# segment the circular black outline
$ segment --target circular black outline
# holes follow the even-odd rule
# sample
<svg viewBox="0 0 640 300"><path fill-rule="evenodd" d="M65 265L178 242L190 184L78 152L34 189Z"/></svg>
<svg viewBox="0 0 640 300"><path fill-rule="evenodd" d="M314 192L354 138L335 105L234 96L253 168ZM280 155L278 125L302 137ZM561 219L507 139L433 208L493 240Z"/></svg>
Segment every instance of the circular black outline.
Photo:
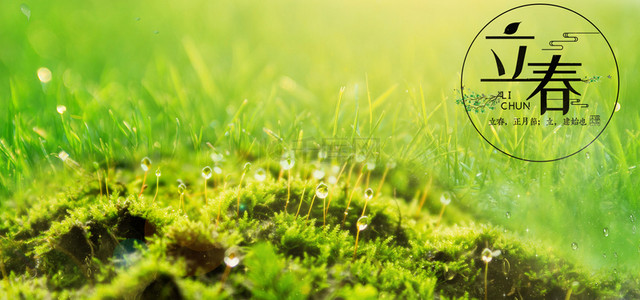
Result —
<svg viewBox="0 0 640 300"><path fill-rule="evenodd" d="M580 152L597 140L607 127L614 115L618 102L620 87L620 82L619 69L616 56L609 42L605 36L595 24L581 14L573 10L560 5L544 3L534 3L530 4L527 4L515 7L503 12L488 22L477 34L472 41L465 55L463 62L460 79L461 93L461 98L465 107L465 111L471 123L480 136L489 144L497 150L510 157L520 160L530 162L549 162L558 161L574 155ZM472 120L467 107L464 95L464 88L463 84L464 72L464 67L471 48L478 37L487 26L501 16L511 11L528 6L549 6L564 9L573 13L581 17L588 22L602 35L610 50L616 66L617 89L616 96L616 101L610 116L602 130L597 135L594 139L575 152L562 157L548 160L536 160L523 158L507 153L490 142L480 131Z"/></svg>

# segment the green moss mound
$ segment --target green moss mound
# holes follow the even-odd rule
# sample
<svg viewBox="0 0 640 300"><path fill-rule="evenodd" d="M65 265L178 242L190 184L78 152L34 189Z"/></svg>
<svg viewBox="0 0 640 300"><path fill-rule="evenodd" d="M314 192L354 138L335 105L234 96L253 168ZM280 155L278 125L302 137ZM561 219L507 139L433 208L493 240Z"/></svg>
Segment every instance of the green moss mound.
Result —
<svg viewBox="0 0 640 300"><path fill-rule="evenodd" d="M377 195L367 203L368 226L358 234L358 248L354 255L358 219L366 205L362 187L354 180L343 180L330 188L330 197L323 199L314 196L317 183L303 172L293 174L291 182L276 172L270 172L264 182L239 174L208 181L208 201L204 199L202 178L195 172L180 180L189 187L184 197L184 209L180 209L180 195L163 177L158 178L158 196L154 197L156 185L151 180L143 198L128 190L137 190L142 183L131 170L123 169L120 178L130 183L110 182L86 174L72 176L75 188L56 194L43 194L30 210L4 213L0 241L2 276L0 286L7 298L86 298L111 299L132 298L149 299L252 298L259 299L392 298L415 299L483 298L487 294L488 299L551 299L640 298L632 278L605 278L585 272L541 245L523 241L500 228L479 224L458 222L464 213L453 204L444 211L443 220L438 220L440 205L434 197L428 197L423 210L416 212L416 199L400 196ZM230 269L225 262L232 250L239 263ZM482 254L485 247L494 251L495 256L486 264ZM167 166L165 173L179 173L175 167ZM405 176L398 171L390 174L390 179ZM408 185L401 195L410 195L413 187ZM380 174L369 175L378 180Z"/></svg>

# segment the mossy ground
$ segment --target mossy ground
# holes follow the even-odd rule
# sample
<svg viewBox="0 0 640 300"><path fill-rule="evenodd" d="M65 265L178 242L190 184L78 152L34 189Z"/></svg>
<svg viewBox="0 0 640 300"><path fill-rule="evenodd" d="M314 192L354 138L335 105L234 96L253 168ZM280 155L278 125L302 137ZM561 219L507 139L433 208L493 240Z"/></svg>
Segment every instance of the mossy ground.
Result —
<svg viewBox="0 0 640 300"><path fill-rule="evenodd" d="M361 232L357 254L353 260L356 225L364 204L362 184L356 187L345 224L340 225L348 198L354 189L355 179L348 183L345 178L330 188L331 206L323 226L323 201L316 199L308 222L306 216L317 181L307 178L312 166L299 162L292 175L289 206L284 210L288 193L286 172L280 179L277 167L265 161L254 161L240 188L241 164L234 162L224 166L230 176L216 176L207 182L209 200L205 202L203 192L204 183L196 166L163 163L156 202L153 202L157 178L150 172L143 198L137 196L142 180L142 171L131 167L110 170L108 180L88 172L58 171L57 178L43 184L46 190L23 194L23 200L31 205L4 212L0 229L3 297L8 299L27 298L159 298L163 299L238 298L274 299L372 298L443 299L484 297L484 264L480 253L486 248L502 252L488 264L488 299L565 299L569 293L572 299L640 298L635 279L602 276L589 273L558 257L545 245L526 242L498 227L462 222L465 212L457 207L455 200L446 208L441 224L437 225L442 190L436 182L430 189L422 211L417 212L417 200L412 191L423 188L411 183L394 192L394 181L412 182L403 167L390 170L387 183L367 206L370 225ZM233 247L239 248L240 264L232 269L226 283L222 285L225 251ZM184 213L178 209L177 177L188 186ZM260 167L267 169L267 179L261 182L253 178L254 170ZM370 176L370 186L377 186L381 178L378 171ZM299 216L295 216L304 193ZM239 194L241 217L237 216ZM218 209L222 215L217 223Z"/></svg>

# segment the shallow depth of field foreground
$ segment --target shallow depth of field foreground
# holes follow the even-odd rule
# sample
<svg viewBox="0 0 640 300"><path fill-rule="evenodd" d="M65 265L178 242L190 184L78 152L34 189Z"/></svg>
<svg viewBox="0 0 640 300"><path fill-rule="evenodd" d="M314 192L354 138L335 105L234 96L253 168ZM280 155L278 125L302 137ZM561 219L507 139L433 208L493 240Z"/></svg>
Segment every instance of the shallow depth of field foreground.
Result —
<svg viewBox="0 0 640 300"><path fill-rule="evenodd" d="M640 218L640 137L638 44L637 21L640 5L635 1L564 1L562 5L576 10L593 21L609 40L619 64L620 102L605 132L583 152L553 163L523 162L498 152L478 135L460 102L460 72L465 54L476 33L492 18L517 4L511 2L361 1L142 1L134 3L99 1L69 2L33 1L0 3L0 299L102 298L117 299L379 299L639 299Z"/></svg>

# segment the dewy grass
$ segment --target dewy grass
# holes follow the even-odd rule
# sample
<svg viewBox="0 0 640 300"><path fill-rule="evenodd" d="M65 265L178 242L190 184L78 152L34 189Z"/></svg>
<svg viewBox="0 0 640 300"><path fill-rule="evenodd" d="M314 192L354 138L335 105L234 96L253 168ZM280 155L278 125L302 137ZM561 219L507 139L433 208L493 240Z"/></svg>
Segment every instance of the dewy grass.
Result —
<svg viewBox="0 0 640 300"><path fill-rule="evenodd" d="M570 295L588 298L638 298L636 266L639 258L630 214L637 214L640 150L636 128L640 128L639 103L627 100L640 94L640 87L626 84L620 92L620 106L604 133L586 150L559 163L524 164L498 154L477 135L452 89L459 85L459 67L444 66L441 62L460 60L460 43L433 43L463 29L464 23L450 23L452 13L478 23L495 14L495 7L480 4L461 10L450 2L431 10L429 3L380 2L361 13L359 4L329 0L292 5L292 1L216 3L211 7L198 0L170 4L144 0L132 6L123 2L59 3L51 10L41 1L29 2L29 19L16 6L4 5L0 26L6 29L0 54L3 98L0 105L0 252L8 277L1 281L0 293L9 298L140 298L146 288L173 287L187 298L451 298L483 298L483 264L478 255L486 240L512 262L508 280L489 265L489 296L513 293L507 297L562 299L575 280L581 283ZM322 230L282 214L287 195L298 200L309 165L297 163L290 178L278 182L279 163L269 161L272 153L294 144L301 131L305 131L302 152L324 146L338 170L324 180L330 189L323 215L327 225ZM338 226L355 179L343 157L355 151L351 144L369 138L377 140L381 157L395 157L399 166L381 177L375 171L370 174L376 201L368 204L365 214L371 218L366 241L358 245L356 262L350 264L353 238ZM222 268L202 276L185 276L188 250L197 252L219 242L222 248L240 244L255 258L248 267L234 267L222 295L210 286L221 279ZM626 78L636 78L636 50L621 28L633 28L634 4L625 0L590 13L611 30L606 33L613 45ZM216 181L206 192L218 203L189 203L189 226L185 225L184 194L177 194L175 180L180 176L189 187L201 185L200 168L210 164ZM138 161L145 155L162 162L163 182L156 178L156 202L134 201L141 188ZM237 183L243 162L262 163L268 179L256 184L246 178L240 189L250 217L234 222ZM114 267L109 258L113 247L128 239L143 240L147 250L137 249L132 257L141 257L126 269ZM407 219L412 195L424 188L423 173L434 179L421 218ZM73 261L43 242L47 238L76 251L81 264L90 265L94 282L90 284ZM443 189L459 195L456 207L440 207L437 196ZM531 147L560 153L567 149L549 147L564 137L559 134ZM325 51L317 51L319 36L326 45L338 45L329 60ZM449 23L448 31L429 31L415 39L421 28ZM64 235L74 223L87 224L87 233ZM81 171L95 161L99 164L98 179ZM211 241L186 243L197 231ZM86 22L82 16L98 13L104 22ZM440 208L445 208L438 230L432 230ZM39 68L47 68L46 83L37 76ZM356 198L351 205L361 210L365 199ZM392 47L362 47L380 41ZM553 210L538 210L540 198ZM300 18L281 18L283 9ZM412 22L380 22L382 17ZM215 215L217 226L208 226L209 216ZM217 147L211 151L202 145L206 140ZM603 227L611 229L608 238L601 237ZM572 241L584 246L573 252ZM114 41L127 47L108 47ZM356 26L372 30L344 30ZM56 33L53 45L47 32ZM183 234L169 234L179 227ZM161 14L163 23L153 23Z"/></svg>

